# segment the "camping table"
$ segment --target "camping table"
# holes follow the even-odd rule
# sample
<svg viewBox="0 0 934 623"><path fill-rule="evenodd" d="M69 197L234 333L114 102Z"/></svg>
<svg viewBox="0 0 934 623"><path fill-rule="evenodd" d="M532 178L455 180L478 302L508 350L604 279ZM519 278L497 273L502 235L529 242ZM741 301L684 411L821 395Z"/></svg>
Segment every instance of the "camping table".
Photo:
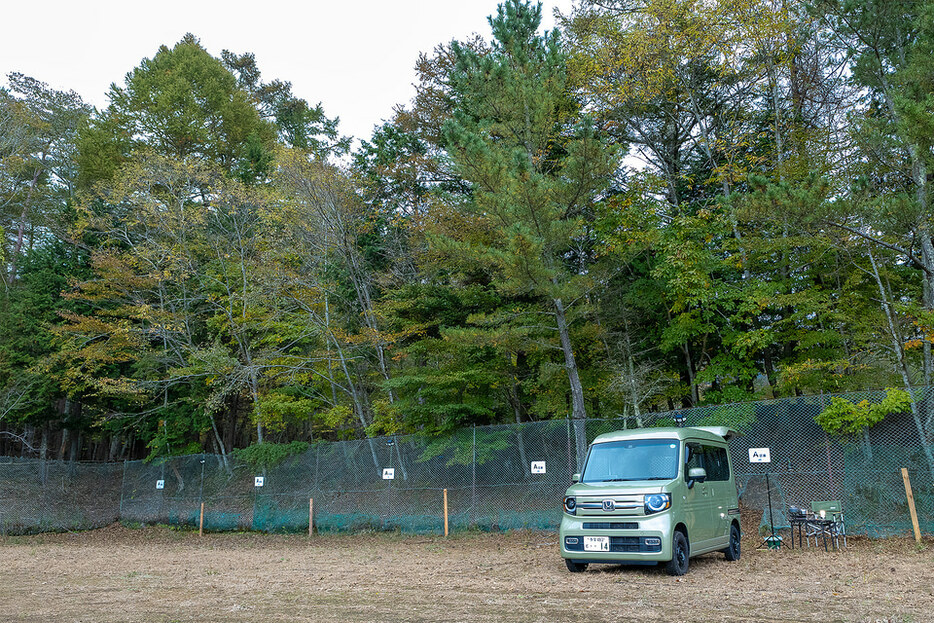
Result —
<svg viewBox="0 0 934 623"><path fill-rule="evenodd" d="M794 517L790 519L791 533L791 547L794 548L794 536L796 527L798 534L798 544L799 548L803 548L803 538L807 538L807 531L808 525L819 526L821 529L820 534L826 551L828 551L828 534L835 550L837 549L836 532L836 521L832 519L822 518L815 515L809 515L801 517ZM802 529L805 534L802 538Z"/></svg>

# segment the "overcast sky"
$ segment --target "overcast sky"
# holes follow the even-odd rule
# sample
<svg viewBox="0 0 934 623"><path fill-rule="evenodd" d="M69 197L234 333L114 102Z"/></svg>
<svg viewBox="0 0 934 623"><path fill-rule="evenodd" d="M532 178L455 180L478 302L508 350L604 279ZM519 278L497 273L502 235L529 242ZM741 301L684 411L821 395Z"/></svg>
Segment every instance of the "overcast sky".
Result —
<svg viewBox="0 0 934 623"><path fill-rule="evenodd" d="M265 80L281 79L293 82L293 92L313 105L320 101L329 117L340 116L342 134L368 139L374 125L391 116L393 104L408 102L414 94L414 65L419 52L432 50L437 44L479 33L489 40L487 16L496 12L497 0L272 0L164 0L144 3L133 0L13 0L4 2L1 13L4 26L0 39L0 70L3 76L14 70L44 81L59 90L74 90L99 109L107 105L106 93L111 83L123 84L124 76L146 57L152 57L162 44L173 46L186 32L194 33L209 52L218 57L222 49L254 53ZM544 28L553 28L552 9L570 11L572 0L544 0Z"/></svg>

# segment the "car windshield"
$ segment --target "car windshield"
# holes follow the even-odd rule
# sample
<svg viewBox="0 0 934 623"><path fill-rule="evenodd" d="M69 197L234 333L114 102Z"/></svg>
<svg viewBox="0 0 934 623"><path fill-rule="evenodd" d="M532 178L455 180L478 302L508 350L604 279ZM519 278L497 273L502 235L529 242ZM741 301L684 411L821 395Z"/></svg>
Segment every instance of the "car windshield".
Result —
<svg viewBox="0 0 934 623"><path fill-rule="evenodd" d="M580 481L586 483L652 480L672 480L678 476L679 441L675 439L638 439L599 443L592 446Z"/></svg>

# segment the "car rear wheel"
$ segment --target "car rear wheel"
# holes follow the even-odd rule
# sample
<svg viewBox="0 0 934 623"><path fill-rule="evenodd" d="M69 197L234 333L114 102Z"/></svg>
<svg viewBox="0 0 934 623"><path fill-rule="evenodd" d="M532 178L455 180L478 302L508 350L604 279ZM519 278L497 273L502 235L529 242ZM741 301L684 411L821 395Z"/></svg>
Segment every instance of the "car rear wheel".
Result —
<svg viewBox="0 0 934 623"><path fill-rule="evenodd" d="M741 551L741 535L739 527L735 524L732 524L730 531L730 540L729 545L726 549L722 550L725 555L726 560L731 561L736 561L740 559Z"/></svg>
<svg viewBox="0 0 934 623"><path fill-rule="evenodd" d="M672 540L672 559L666 563L666 570L669 575L678 576L682 576L687 572L689 564L689 547L687 539L683 532L678 531L674 533Z"/></svg>
<svg viewBox="0 0 934 623"><path fill-rule="evenodd" d="M568 559L564 559L568 570L573 573L579 573L585 571L588 565L587 563L576 563Z"/></svg>

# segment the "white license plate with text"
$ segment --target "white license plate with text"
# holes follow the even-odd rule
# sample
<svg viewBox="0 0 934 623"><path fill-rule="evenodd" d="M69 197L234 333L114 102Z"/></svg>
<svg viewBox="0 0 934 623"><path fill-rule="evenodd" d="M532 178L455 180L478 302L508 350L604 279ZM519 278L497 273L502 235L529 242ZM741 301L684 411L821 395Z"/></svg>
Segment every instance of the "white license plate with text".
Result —
<svg viewBox="0 0 934 623"><path fill-rule="evenodd" d="M584 551L609 552L610 550L610 541L609 537L601 536L585 536L583 541L584 547Z"/></svg>

